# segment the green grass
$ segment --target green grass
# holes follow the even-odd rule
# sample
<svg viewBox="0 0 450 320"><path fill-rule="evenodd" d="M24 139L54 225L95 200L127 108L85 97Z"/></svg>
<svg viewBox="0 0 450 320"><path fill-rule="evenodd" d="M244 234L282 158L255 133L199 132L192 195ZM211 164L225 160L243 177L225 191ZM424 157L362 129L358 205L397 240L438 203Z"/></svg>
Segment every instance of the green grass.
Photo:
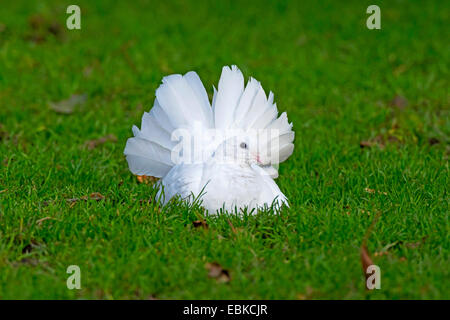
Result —
<svg viewBox="0 0 450 320"><path fill-rule="evenodd" d="M78 1L82 11L82 30L69 31L65 27L67 1L7 1L1 4L0 20L0 299L72 298L247 299L437 299L449 299L449 224L448 220L449 86L448 1L379 1L383 29L370 31L365 25L367 1L282 2L262 1L229 2L223 1L130 2ZM277 216L264 212L254 217L207 217L208 229L194 228L192 221L199 219L200 208L177 203L161 208L156 202L147 203L153 192L150 185L139 184L129 171L122 153L133 124L140 124L140 118L153 104L154 92L164 75L197 70L210 95L224 65L237 64L247 77L252 76L261 81L266 91L273 90L280 111L287 111L296 133L294 154L281 166L277 183L290 200L291 207ZM381 271L381 290L365 291L359 251L363 238L377 212L382 212L368 237L368 249ZM86 102L67 115L54 112L48 103L69 98L72 94L87 94ZM66 289L66 268L73 263L81 267L82 290ZM231 281L223 283L209 277L205 263L217 262L230 272ZM85 142L110 134L118 138L89 150ZM69 203L66 199L83 197L94 192L102 193L105 199ZM409 101L403 109L390 102L396 95ZM360 141L371 141L372 147L360 148ZM60 23L52 33L47 30L52 23Z"/></svg>

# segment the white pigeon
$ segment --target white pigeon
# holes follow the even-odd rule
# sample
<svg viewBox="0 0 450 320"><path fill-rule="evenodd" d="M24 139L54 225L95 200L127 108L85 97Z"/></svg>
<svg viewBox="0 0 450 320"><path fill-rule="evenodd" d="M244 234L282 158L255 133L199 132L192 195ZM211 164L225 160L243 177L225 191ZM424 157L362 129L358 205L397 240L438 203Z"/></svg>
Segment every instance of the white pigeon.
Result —
<svg viewBox="0 0 450 320"><path fill-rule="evenodd" d="M242 73L235 65L223 67L217 90L214 88L212 107L205 89L197 73L192 71L182 75L177 74L164 77L160 86L157 90L153 108L143 115L140 131L135 125L132 129L134 137L128 139L124 152L132 174L160 177L158 193L165 204L176 195L190 202L200 199L203 207L210 213L219 213L220 209L236 213L245 208L254 214L258 209L270 207L275 208L275 213L283 204L288 205L287 199L273 179L278 177L277 164L287 159L293 152L294 133L285 112L279 116L272 92L267 97L260 83L251 77L244 89L244 78Z"/></svg>

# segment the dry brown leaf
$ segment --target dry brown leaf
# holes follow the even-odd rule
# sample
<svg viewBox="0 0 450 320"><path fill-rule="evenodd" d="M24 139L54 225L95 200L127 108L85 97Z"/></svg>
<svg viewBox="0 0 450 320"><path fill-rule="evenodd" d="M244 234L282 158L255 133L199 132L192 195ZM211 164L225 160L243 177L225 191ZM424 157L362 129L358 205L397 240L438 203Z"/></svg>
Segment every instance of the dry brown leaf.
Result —
<svg viewBox="0 0 450 320"><path fill-rule="evenodd" d="M367 140L362 140L360 143L360 147L361 149L365 148L369 148L377 146L381 149L384 149L385 145L385 140L382 135L377 135L377 136L371 139Z"/></svg>
<svg viewBox="0 0 450 320"><path fill-rule="evenodd" d="M208 277L216 279L219 282L229 282L231 279L230 275L228 270L224 269L219 263L215 262L211 263L207 263L206 262L205 267L208 271Z"/></svg>
<svg viewBox="0 0 450 320"><path fill-rule="evenodd" d="M63 114L70 114L74 112L76 106L79 105L83 104L86 100L88 95L84 94L74 94L68 99L57 102L49 102L49 104L50 108L54 110L55 112Z"/></svg>
<svg viewBox="0 0 450 320"><path fill-rule="evenodd" d="M407 70L407 66L403 64L401 65L400 65L396 68L393 70L393 74L396 76L398 76Z"/></svg>
<svg viewBox="0 0 450 320"><path fill-rule="evenodd" d="M90 199L94 200L99 201L104 199L105 198L102 194L97 192L94 192L92 193L88 196L84 196L79 199L86 200Z"/></svg>
<svg viewBox="0 0 450 320"><path fill-rule="evenodd" d="M436 138L432 137L434 138L430 138L428 141L430 145L432 145L439 144L440 142L440 140Z"/></svg>
<svg viewBox="0 0 450 320"><path fill-rule="evenodd" d="M37 220L36 223L36 224L40 226L43 224L41 223L47 220L58 220L52 217L47 217L49 216L42 218Z"/></svg>
<svg viewBox="0 0 450 320"><path fill-rule="evenodd" d="M374 144L373 142L366 140L362 140L360 143L360 147L363 148L369 148L373 146Z"/></svg>
<svg viewBox="0 0 450 320"><path fill-rule="evenodd" d="M365 188L364 191L368 193L372 194L376 192L379 194L388 195L388 193L384 191L374 190L376 189Z"/></svg>
<svg viewBox="0 0 450 320"><path fill-rule="evenodd" d="M368 279L370 275L367 274L367 268L371 265L373 265L373 262L370 256L366 246L361 246L361 250L360 254L363 271L366 281L367 284L367 279ZM367 285L366 288L367 290Z"/></svg>
<svg viewBox="0 0 450 320"><path fill-rule="evenodd" d="M297 295L297 299L300 300L307 300L312 298L313 297L314 289L309 286L306 287L306 292L304 293L298 293Z"/></svg>
<svg viewBox="0 0 450 320"><path fill-rule="evenodd" d="M375 251L374 256L380 256L389 255L389 252L387 251L382 251L378 252L376 252Z"/></svg>
<svg viewBox="0 0 450 320"><path fill-rule="evenodd" d="M53 35L59 40L63 40L63 33L64 29L61 23L50 16L47 15L45 16L41 14L37 14L30 16L28 21L30 28L29 32L26 34L25 39L32 41L36 43L41 43L47 40L48 36Z"/></svg>
<svg viewBox="0 0 450 320"><path fill-rule="evenodd" d="M367 279L371 276L367 274L367 268L371 265L373 265L373 262L370 256L369 252L367 248L367 242L371 232L374 226L378 220L381 215L381 211L378 211L371 223L371 224L367 230L362 242L362 244L360 250L360 256L363 273L365 277L365 287L368 291L367 284Z"/></svg>
<svg viewBox="0 0 450 320"><path fill-rule="evenodd" d="M416 242L410 243L406 243L405 246L409 248L415 248L419 247L425 243L428 237L429 236L424 236L421 240Z"/></svg>
<svg viewBox="0 0 450 320"><path fill-rule="evenodd" d="M109 134L105 136L100 138L87 141L85 144L89 150L92 150L98 146L103 144L107 142L117 142L117 137L113 134Z"/></svg>
<svg viewBox="0 0 450 320"><path fill-rule="evenodd" d="M60 24L56 22L52 22L48 27L48 32L49 32L55 36L59 36L61 34L62 28L61 24Z"/></svg>
<svg viewBox="0 0 450 320"><path fill-rule="evenodd" d="M36 240L32 239L29 243L22 248L22 254L27 254L32 252L35 248L39 248L41 246Z"/></svg>
<svg viewBox="0 0 450 320"><path fill-rule="evenodd" d="M209 227L206 221L204 220L195 220L197 221L193 221L193 225L195 228L199 228L208 229Z"/></svg>
<svg viewBox="0 0 450 320"><path fill-rule="evenodd" d="M157 180L158 182L158 178L151 176L142 175L138 175L136 176L139 183L143 183L147 184L156 182Z"/></svg>
<svg viewBox="0 0 450 320"><path fill-rule="evenodd" d="M375 191L374 189L366 188L365 187L364 191L371 194L376 192Z"/></svg>
<svg viewBox="0 0 450 320"><path fill-rule="evenodd" d="M400 109L404 109L408 104L408 100L404 97L400 95L397 95L391 100L390 105L396 107Z"/></svg>
<svg viewBox="0 0 450 320"><path fill-rule="evenodd" d="M104 197L101 193L96 192L94 192L89 195L90 196L83 196L79 198L74 198L66 199L67 202L70 203L70 207L72 208L77 202L81 200L86 201L90 199L93 200L99 201L105 199L105 195Z"/></svg>

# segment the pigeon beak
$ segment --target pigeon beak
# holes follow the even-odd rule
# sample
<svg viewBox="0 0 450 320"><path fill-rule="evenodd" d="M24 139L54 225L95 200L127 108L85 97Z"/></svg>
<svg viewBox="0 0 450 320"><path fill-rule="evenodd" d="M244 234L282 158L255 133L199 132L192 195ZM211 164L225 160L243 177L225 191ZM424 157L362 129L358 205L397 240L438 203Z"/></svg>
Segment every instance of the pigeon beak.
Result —
<svg viewBox="0 0 450 320"><path fill-rule="evenodd" d="M261 165L262 164L261 160L259 156L259 154L256 154L255 156L257 163Z"/></svg>

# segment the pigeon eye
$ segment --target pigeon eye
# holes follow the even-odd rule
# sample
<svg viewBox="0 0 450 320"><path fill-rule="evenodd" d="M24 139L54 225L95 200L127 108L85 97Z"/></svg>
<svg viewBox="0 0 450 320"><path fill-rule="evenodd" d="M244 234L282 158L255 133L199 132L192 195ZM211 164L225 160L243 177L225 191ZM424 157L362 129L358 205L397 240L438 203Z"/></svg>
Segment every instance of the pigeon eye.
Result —
<svg viewBox="0 0 450 320"><path fill-rule="evenodd" d="M247 145L245 142L242 142L240 145L241 148L246 149L247 149L248 146Z"/></svg>

